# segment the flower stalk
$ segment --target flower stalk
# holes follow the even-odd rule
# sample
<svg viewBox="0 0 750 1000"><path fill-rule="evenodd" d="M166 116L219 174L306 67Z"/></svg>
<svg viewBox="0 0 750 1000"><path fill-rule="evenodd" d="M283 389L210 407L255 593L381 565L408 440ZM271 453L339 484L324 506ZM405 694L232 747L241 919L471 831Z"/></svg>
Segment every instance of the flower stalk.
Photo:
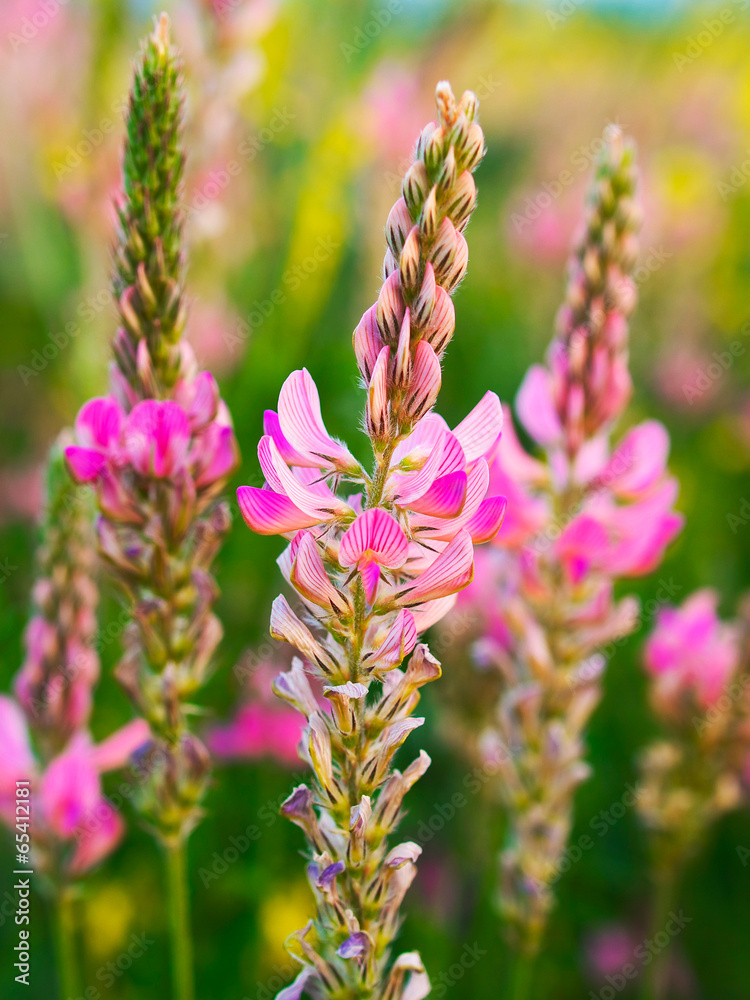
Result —
<svg viewBox="0 0 750 1000"><path fill-rule="evenodd" d="M184 159L181 134L183 99L179 65L170 41L168 20L164 14L143 46L134 74L129 102L117 244L115 248L113 284L121 322L114 339L110 395L86 402L76 421L77 443L65 452L75 480L95 485L99 512L97 527L99 553L123 592L131 618L123 634L124 655L116 669L117 678L141 716L149 723L153 737L140 756L145 779L139 784L138 808L163 846L170 903L176 998L187 1000L193 992L183 850L189 834L199 820L210 771L209 753L190 727L192 701L209 676L223 629L212 609L219 592L210 568L231 523L228 507L219 498L239 458L229 415L212 374L199 369L191 347L182 337L186 312L183 285L182 217L179 209Z"/></svg>
<svg viewBox="0 0 750 1000"><path fill-rule="evenodd" d="M473 545L493 537L503 519L505 498L488 495L489 463L498 443L503 415L497 397L489 392L467 418L453 430L432 411L441 383L441 358L456 326L451 294L465 274L469 255L463 233L477 199L472 173L484 155L484 138L476 120L477 100L469 91L457 103L448 84L437 86L438 120L422 131L398 201L388 217L382 287L377 303L367 310L353 334L354 351L367 395L364 424L374 454L371 474L324 428L316 386L305 370L292 373L281 390L278 411L268 411L258 453L266 484L263 489L241 487L237 494L243 517L253 530L291 539L278 564L296 593L295 608L281 595L273 604L271 635L294 645L299 653L290 671L278 676L275 692L305 714L308 724L300 749L312 767L312 784L298 786L282 807L282 813L303 829L308 841L308 873L316 898L316 918L289 939L287 949L303 966L296 982L279 994L279 1000L308 996L341 1000L418 1000L429 993L429 981L418 953L390 956L402 917L400 908L422 849L415 843L391 844L406 794L431 763L424 751L402 772L393 768L394 754L424 719L413 717L422 686L440 677L441 666L417 636L446 612L473 575ZM323 690L323 709L309 678Z"/></svg>

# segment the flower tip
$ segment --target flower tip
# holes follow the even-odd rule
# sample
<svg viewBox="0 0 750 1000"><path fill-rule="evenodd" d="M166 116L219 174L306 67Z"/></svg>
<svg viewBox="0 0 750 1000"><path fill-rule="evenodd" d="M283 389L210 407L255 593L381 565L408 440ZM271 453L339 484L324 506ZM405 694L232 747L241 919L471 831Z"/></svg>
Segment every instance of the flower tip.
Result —
<svg viewBox="0 0 750 1000"><path fill-rule="evenodd" d="M170 35L171 25L170 19L167 13L163 11L158 17L154 16L154 31L152 35L152 42L162 56L169 52L171 41Z"/></svg>

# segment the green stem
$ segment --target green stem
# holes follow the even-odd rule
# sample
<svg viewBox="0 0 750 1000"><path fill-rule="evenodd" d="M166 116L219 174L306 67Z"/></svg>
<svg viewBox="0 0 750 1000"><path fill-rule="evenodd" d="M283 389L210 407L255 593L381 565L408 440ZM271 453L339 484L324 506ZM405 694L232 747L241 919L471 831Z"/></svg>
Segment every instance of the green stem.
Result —
<svg viewBox="0 0 750 1000"><path fill-rule="evenodd" d="M513 969L510 995L508 1000L527 1000L530 994L530 990L533 967L533 960L531 956L520 951L516 956Z"/></svg>
<svg viewBox="0 0 750 1000"><path fill-rule="evenodd" d="M673 902L677 879L676 867L670 867L657 873L655 881L655 888L652 912L651 931L650 937L653 937L664 930ZM653 961L646 970L644 979L643 1000L661 1000L664 995L664 973L666 965L665 960L668 956L665 949L656 954Z"/></svg>
<svg viewBox="0 0 750 1000"><path fill-rule="evenodd" d="M180 839L165 844L166 870L168 889L168 904L172 965L173 1000L193 1000L194 994L192 945L190 925L185 843Z"/></svg>
<svg viewBox="0 0 750 1000"><path fill-rule="evenodd" d="M54 915L58 973L61 1000L72 1000L82 995L82 987L79 973L76 943L74 901L74 891L69 887L62 887L57 894L54 903Z"/></svg>

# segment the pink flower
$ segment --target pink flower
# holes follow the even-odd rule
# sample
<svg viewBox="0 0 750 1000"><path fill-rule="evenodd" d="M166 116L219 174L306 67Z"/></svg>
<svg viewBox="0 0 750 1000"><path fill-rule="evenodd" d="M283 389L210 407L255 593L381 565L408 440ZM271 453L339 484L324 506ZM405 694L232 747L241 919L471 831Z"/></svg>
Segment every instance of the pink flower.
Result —
<svg viewBox="0 0 750 1000"><path fill-rule="evenodd" d="M95 864L114 849L124 829L120 816L103 796L100 779L101 772L123 766L133 752L149 738L149 728L143 720L137 720L123 727L97 747L86 731L78 731L62 751L41 771L32 753L25 719L19 706L10 698L0 695L0 756L5 763L0 776L0 815L10 827L14 823L15 783L18 779L32 781L34 840L38 838L41 850L48 837L66 846L75 845L68 862L70 874L79 875Z"/></svg>
<svg viewBox="0 0 750 1000"><path fill-rule="evenodd" d="M679 698L683 693L693 694L702 708L708 708L717 702L738 666L740 657L739 634L737 627L722 623L717 614L718 594L705 588L693 594L678 608L667 608L659 613L656 626L644 649L644 660L647 670L654 676L658 697Z"/></svg>
<svg viewBox="0 0 750 1000"><path fill-rule="evenodd" d="M358 516L342 537L339 550L339 563L346 568L356 566L363 580L366 598L371 605L374 601L380 579L380 568L398 569L407 561L408 543L403 531L396 520L384 510L377 508L367 511Z"/></svg>
<svg viewBox="0 0 750 1000"><path fill-rule="evenodd" d="M144 476L159 478L171 478L185 467L190 443L190 428L187 415L179 404L171 401L144 400L136 405L128 416L124 431L124 447L127 457L137 472Z"/></svg>
<svg viewBox="0 0 750 1000"><path fill-rule="evenodd" d="M258 703L251 703L241 707L234 719L228 725L215 727L208 732L207 745L212 753L225 760L270 757L286 765L293 765L299 762L298 748L305 722L304 718L291 709Z"/></svg>
<svg viewBox="0 0 750 1000"><path fill-rule="evenodd" d="M76 438L80 445L66 447L65 454L73 477L79 482L92 482L100 477L109 464L118 460L120 442L125 416L118 402L112 397L99 397L88 401L80 410L75 423Z"/></svg>

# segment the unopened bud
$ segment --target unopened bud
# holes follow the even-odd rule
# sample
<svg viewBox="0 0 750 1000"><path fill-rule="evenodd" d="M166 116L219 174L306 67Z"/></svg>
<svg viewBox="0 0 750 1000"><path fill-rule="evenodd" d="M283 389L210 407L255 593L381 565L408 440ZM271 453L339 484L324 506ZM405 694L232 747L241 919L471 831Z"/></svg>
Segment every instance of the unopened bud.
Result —
<svg viewBox="0 0 750 1000"><path fill-rule="evenodd" d="M399 265L400 270L401 286L406 293L413 293L416 289L419 279L421 250L419 240L419 228L415 225L408 236L401 254Z"/></svg>

